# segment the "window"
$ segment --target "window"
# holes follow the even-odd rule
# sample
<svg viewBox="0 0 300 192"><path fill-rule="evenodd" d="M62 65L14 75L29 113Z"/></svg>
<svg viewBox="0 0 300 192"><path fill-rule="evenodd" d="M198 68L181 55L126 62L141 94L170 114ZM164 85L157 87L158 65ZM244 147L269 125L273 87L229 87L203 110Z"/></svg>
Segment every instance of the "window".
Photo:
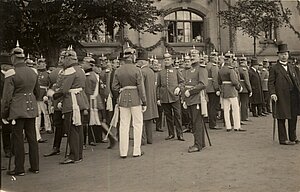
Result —
<svg viewBox="0 0 300 192"><path fill-rule="evenodd" d="M96 26L92 28L88 29L84 39L82 40L83 42L92 43L106 43L119 42L121 37L121 28L120 28L112 23L106 23L106 25L103 21L99 21Z"/></svg>
<svg viewBox="0 0 300 192"><path fill-rule="evenodd" d="M165 22L167 27L167 41L170 43L191 42L203 42L203 18L197 14L193 13L194 12L183 10L185 11L181 10L180 11L176 11L171 13L164 17Z"/></svg>
<svg viewBox="0 0 300 192"><path fill-rule="evenodd" d="M273 23L271 21L268 26L266 28L264 33L264 37L267 39L272 40L277 39L276 29Z"/></svg>

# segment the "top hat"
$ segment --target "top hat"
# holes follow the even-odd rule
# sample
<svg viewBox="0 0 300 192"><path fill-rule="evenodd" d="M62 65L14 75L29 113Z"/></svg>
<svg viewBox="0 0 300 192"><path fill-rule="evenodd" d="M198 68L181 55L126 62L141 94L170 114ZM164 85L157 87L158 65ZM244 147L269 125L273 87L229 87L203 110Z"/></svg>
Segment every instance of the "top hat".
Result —
<svg viewBox="0 0 300 192"><path fill-rule="evenodd" d="M25 58L24 50L23 49L19 47L19 43L17 39L16 49L15 47L12 51L11 54L12 55L14 55L19 58Z"/></svg>
<svg viewBox="0 0 300 192"><path fill-rule="evenodd" d="M282 44L278 45L278 52L276 53L282 53L289 52L288 49L287 44Z"/></svg>
<svg viewBox="0 0 300 192"><path fill-rule="evenodd" d="M138 55L136 60L148 60L148 52L145 50L140 50L142 51L138 52Z"/></svg>
<svg viewBox="0 0 300 192"><path fill-rule="evenodd" d="M255 58L251 58L251 66L258 65L259 65L257 58L253 57Z"/></svg>

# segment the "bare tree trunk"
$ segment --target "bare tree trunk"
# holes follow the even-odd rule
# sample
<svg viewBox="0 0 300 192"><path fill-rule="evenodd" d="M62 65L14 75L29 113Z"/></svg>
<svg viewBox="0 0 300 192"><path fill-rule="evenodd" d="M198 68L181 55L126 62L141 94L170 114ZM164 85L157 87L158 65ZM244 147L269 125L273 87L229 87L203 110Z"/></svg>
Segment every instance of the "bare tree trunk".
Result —
<svg viewBox="0 0 300 192"><path fill-rule="evenodd" d="M254 57L256 57L256 37L254 37L254 43L253 41L254 51Z"/></svg>

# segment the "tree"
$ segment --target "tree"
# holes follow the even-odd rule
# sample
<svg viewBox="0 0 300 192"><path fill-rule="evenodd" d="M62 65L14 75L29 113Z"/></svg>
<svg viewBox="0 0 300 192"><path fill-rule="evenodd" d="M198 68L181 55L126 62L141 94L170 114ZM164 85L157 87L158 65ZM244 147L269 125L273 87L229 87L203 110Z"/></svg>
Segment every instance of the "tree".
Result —
<svg viewBox="0 0 300 192"><path fill-rule="evenodd" d="M156 33L162 29L161 25L155 23L158 17L161 12L154 6L152 0L61 0L0 0L0 24L5 27L0 28L1 41L0 46L0 51L6 50L8 51L15 46L17 38L24 49L37 57L42 54L50 61L50 65L55 65L58 58L59 51L63 48L71 44L78 49L82 48L79 41L85 37L88 30L95 34L100 29L101 25L112 23L116 26L123 27L128 24L131 28L141 32L145 32Z"/></svg>
<svg viewBox="0 0 300 192"><path fill-rule="evenodd" d="M246 34L252 38L253 38L254 56L256 56L256 43L257 39L261 36L261 33L267 31L272 24L276 28L280 27L286 23L286 22L278 4L278 0L238 0L235 5L231 5L225 1L228 6L228 10L220 11L219 14L222 18L224 27L228 26L242 31L243 34ZM286 9L285 11L287 15L290 15L291 13L289 9Z"/></svg>

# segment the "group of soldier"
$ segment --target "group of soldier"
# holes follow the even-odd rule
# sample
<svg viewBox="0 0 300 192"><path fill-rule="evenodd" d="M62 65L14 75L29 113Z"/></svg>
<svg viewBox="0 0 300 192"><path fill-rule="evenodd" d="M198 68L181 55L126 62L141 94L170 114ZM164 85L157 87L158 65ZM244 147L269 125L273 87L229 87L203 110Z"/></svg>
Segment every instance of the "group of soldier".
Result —
<svg viewBox="0 0 300 192"><path fill-rule="evenodd" d="M12 66L2 67L2 72L5 76L1 108L3 129L10 130L12 136L10 145L10 132L6 131L2 134L5 152L15 156L15 169L7 173L11 175L24 175L24 134L29 146L30 172L39 173L38 143L46 142L41 138L40 131L42 118L46 133L50 134L54 131L53 149L43 156L47 157L60 154L61 143L63 136L67 134L67 145L70 149L65 159L61 164L80 163L83 158L83 150L87 144L94 145L98 142L104 142L109 137L109 148L113 148L119 140L120 158L127 158L128 154L130 129L133 128L133 157L140 157L144 154L140 145L153 144L152 130L163 132L162 125L165 117L169 134L165 139L170 140L175 138L175 131L178 141L185 141L183 133L188 131L193 133L194 137L193 143L188 149L189 153L198 152L205 148L205 141L206 121L211 130L223 129L216 125L218 117L224 117L226 131L242 132L247 130L240 128L248 119L249 108L254 117L265 116L271 113L270 103L272 99L275 104L272 108L274 116L278 119L278 131L280 144L289 145L299 143L296 134L296 125L298 112L300 85L298 68L288 63L288 53L287 45L280 45L278 52L279 59L274 67L270 67L266 58L261 65L256 58L251 58L250 63L244 55L238 58L231 52L219 55L216 51L212 51L209 56L193 47L182 59L175 58L167 51L163 56L163 65L154 57L149 58L147 51L136 52L132 47L125 48L120 57L115 59L111 62L103 55L99 58L99 62L95 62L92 54L88 54L79 62L76 53L71 46L60 53L57 67L47 69L46 60L42 57L35 62L25 57L23 49L18 46L11 53ZM288 122L289 137L287 137L285 126L285 118ZM112 134L111 127L117 128L117 134ZM287 63L286 71L282 63Z"/></svg>

